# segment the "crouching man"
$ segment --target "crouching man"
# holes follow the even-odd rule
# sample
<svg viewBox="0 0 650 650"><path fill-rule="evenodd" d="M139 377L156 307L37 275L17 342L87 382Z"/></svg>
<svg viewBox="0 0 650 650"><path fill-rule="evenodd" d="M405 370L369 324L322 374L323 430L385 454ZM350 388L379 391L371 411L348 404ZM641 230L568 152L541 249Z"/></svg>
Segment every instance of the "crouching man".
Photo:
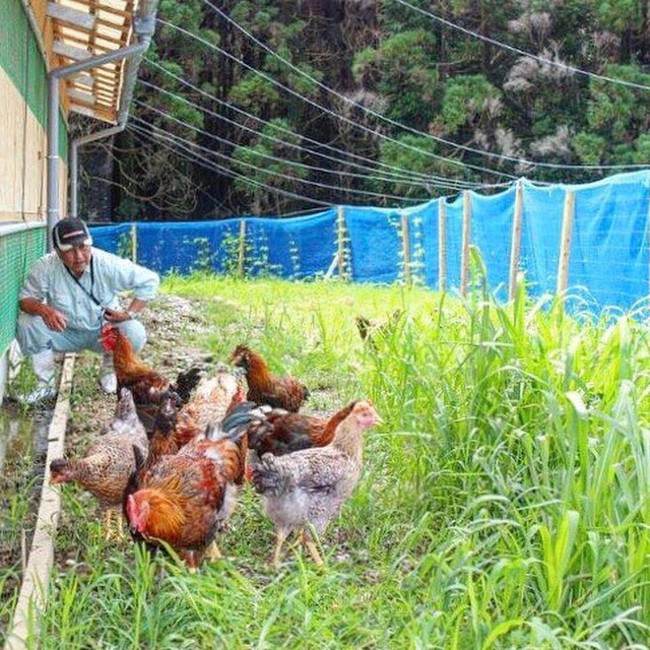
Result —
<svg viewBox="0 0 650 650"><path fill-rule="evenodd" d="M21 292L19 301L21 312L19 317L16 337L24 355L31 357L38 382L38 388L24 399L31 405L56 395L54 382L56 352L76 352L87 349L102 353L100 335L103 324L110 323L117 325L130 340L136 350L141 350L146 340L146 331L136 316L155 295L159 284L159 276L152 271L122 258L92 247L92 240L86 225L79 219L63 219L56 224L52 233L54 250L34 264ZM105 392L113 393L117 390L111 355L104 353L100 374L100 385ZM127 311L121 309L117 294L123 291L133 291L133 297Z"/></svg>

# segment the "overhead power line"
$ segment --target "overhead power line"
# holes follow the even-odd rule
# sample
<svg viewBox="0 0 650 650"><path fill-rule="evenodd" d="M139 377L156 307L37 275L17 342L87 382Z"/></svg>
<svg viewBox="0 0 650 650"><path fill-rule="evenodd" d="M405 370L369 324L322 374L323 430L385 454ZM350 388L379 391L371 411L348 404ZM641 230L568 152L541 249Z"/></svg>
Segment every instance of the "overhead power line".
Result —
<svg viewBox="0 0 650 650"><path fill-rule="evenodd" d="M394 138L337 113L301 94L270 76L245 62L222 48L213 44L199 36L179 26L157 17L158 22L179 32L232 60L271 83L323 112L377 137L393 143L400 147L443 162L474 170L486 174L495 175L515 181L517 177L511 174L469 163L431 152L425 150Z"/></svg>
<svg viewBox="0 0 650 650"><path fill-rule="evenodd" d="M267 190L281 195L326 207L332 207L333 204L265 184L228 169L194 152L189 148L165 134L155 133L151 133L144 129L130 122L126 128L151 141L154 141L173 153L191 162L216 172L229 178L238 179L245 183L258 187L262 187ZM174 143L174 146L161 142L161 140ZM186 153L178 151L179 146Z"/></svg>
<svg viewBox="0 0 650 650"><path fill-rule="evenodd" d="M508 183L487 184L409 170L404 168L379 161L320 142L300 133L301 139L315 146L358 160L365 161L366 165L341 159L307 147L285 141L242 124L190 101L184 97L145 81L141 80L142 84L192 105L202 111L246 131L256 134L265 139L271 140L292 147L337 163L351 166L374 173L378 171L376 167L382 168L384 174L415 180L420 180L425 183L438 180L456 185L460 188L483 188L502 187ZM167 75L206 98L217 103L222 106L248 118L272 127L273 129L292 136L297 135L294 131L254 115L209 93L145 57L146 61Z"/></svg>
<svg viewBox="0 0 650 650"><path fill-rule="evenodd" d="M406 201L412 203L420 203L427 200L423 198L413 198L363 190L335 186L285 174L281 172L272 171L213 150L175 135L167 134L170 137L182 140L189 145L233 164L243 166L268 175L284 178L293 182L303 184L319 187L341 193L348 193L381 198L388 198L400 201ZM158 131L162 131L162 129L139 118L135 117L133 119ZM189 125L184 124L175 118L171 118L187 128Z"/></svg>
<svg viewBox="0 0 650 650"><path fill-rule="evenodd" d="M215 5L209 0L203 0L204 4L210 7L219 15L265 51L277 59L296 73L330 94L365 113L401 129L444 145L471 153L524 166L533 166L554 169L564 169L587 170L637 168L648 166L643 164L589 165L553 163L532 160L520 157L492 152L462 144L416 129L384 115L357 102L323 83L282 56L257 38ZM400 3L429 15L429 13L414 6L403 0L396 0Z"/></svg>
<svg viewBox="0 0 650 650"><path fill-rule="evenodd" d="M448 183L434 180L424 181L415 181L378 175L359 174L347 171L315 166L265 153L260 151L254 151L255 156L312 171L345 177L358 178L385 182L395 184L400 183L417 187L429 192L431 187L441 188L457 192L461 190L455 185ZM133 100L136 104L165 118L173 121L185 128L189 128L217 142L234 148L244 146L238 143L182 121L165 111L144 102ZM200 109L201 107L190 102L184 98L179 98ZM282 144L288 146L292 144L280 140ZM260 136L264 134L256 132Z"/></svg>

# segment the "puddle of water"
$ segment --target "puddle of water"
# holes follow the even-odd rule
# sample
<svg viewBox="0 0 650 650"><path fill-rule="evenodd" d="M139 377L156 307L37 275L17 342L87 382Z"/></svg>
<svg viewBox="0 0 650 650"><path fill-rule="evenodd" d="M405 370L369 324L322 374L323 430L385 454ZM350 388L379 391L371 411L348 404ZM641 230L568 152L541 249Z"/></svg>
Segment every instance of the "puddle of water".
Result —
<svg viewBox="0 0 650 650"><path fill-rule="evenodd" d="M49 424L52 417L52 409L24 411L11 405L0 408L0 477L11 471L16 464L24 463L26 459L32 457L36 466L41 466L44 461L47 450Z"/></svg>

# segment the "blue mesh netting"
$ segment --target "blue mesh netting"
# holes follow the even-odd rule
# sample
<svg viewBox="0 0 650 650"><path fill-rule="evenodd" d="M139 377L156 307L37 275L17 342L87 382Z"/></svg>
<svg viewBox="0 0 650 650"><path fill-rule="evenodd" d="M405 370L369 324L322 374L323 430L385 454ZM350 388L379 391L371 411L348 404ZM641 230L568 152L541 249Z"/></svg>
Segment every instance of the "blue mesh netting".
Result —
<svg viewBox="0 0 650 650"><path fill-rule="evenodd" d="M411 255L411 267L413 276L432 288L438 288L438 200L434 200L425 204L409 208L402 211L408 216L409 228L409 239Z"/></svg>
<svg viewBox="0 0 650 650"><path fill-rule="evenodd" d="M402 245L399 236L400 215L396 210L375 208L345 207L345 214L347 234L349 239L350 261L352 277L355 281L389 283L393 282L399 278Z"/></svg>
<svg viewBox="0 0 650 650"><path fill-rule="evenodd" d="M627 308L648 295L650 262L647 235L650 194L650 175L646 172L622 174L603 181L587 185L570 187L575 191L576 202L569 272L570 286L583 288L587 300L596 308L611 305Z"/></svg>
<svg viewBox="0 0 650 650"><path fill-rule="evenodd" d="M471 241L480 249L487 271L488 286L500 299L506 299L508 294L508 283L510 252L511 234L516 190L514 186L503 192L492 196L483 196L472 192L472 224Z"/></svg>
<svg viewBox="0 0 650 650"><path fill-rule="evenodd" d="M521 266L525 272L531 294L536 296L554 292L556 287L559 253L561 238L562 220L565 190L560 186L540 187L524 182L523 191L522 231L521 252Z"/></svg>
<svg viewBox="0 0 650 650"><path fill-rule="evenodd" d="M520 263L533 296L554 292L556 287L564 201L568 189L575 191L575 211L569 273L569 286L580 290L594 312L611 305L627 308L648 295L650 260L647 231L650 196L650 171L616 175L598 182L577 186L542 186L523 180L523 219ZM447 287L452 290L459 288L463 207L463 199L460 195L452 199L438 199L402 210L346 206L344 210L352 279L359 282L389 283L401 279L403 270L401 216L408 217L412 274L434 289L438 282L438 225L439 201L447 201ZM337 248L336 209L330 209L315 215L288 219L246 218L245 270L248 275L270 274L290 278L310 278L327 272ZM233 270L238 258L240 218L221 221L137 224L138 261L160 272L188 273L198 269ZM507 295L512 223L516 191L514 186L490 197L472 193L472 243L480 249L487 268L489 286L502 299ZM113 252L128 252L131 224L92 228L95 245Z"/></svg>
<svg viewBox="0 0 650 650"><path fill-rule="evenodd" d="M336 217L336 209L331 209L315 215L290 219L252 218L246 219L246 240L249 248L246 257L246 270L250 275L269 274L299 279L313 277L327 271L337 250Z"/></svg>
<svg viewBox="0 0 650 650"><path fill-rule="evenodd" d="M92 227L91 232L94 245L99 248L115 254L126 252L126 237L130 240L131 228L131 224L122 224L113 226L104 226Z"/></svg>
<svg viewBox="0 0 650 650"><path fill-rule="evenodd" d="M186 274L194 271L212 269L218 272L224 272L228 262L236 264L238 248L239 219L232 219L221 221L189 222L155 222L137 223L137 240L138 262L163 274L171 272Z"/></svg>

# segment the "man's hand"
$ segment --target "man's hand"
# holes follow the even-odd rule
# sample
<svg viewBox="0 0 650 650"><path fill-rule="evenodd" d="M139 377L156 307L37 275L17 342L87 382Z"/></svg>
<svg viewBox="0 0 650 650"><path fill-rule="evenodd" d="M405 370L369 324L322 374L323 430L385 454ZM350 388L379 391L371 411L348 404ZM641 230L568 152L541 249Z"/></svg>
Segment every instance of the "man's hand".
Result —
<svg viewBox="0 0 650 650"><path fill-rule="evenodd" d="M65 330L67 326L67 318L63 313L49 306L43 305L41 312L41 316L46 325L49 329L57 332L61 332Z"/></svg>
<svg viewBox="0 0 650 650"><path fill-rule="evenodd" d="M114 323L118 323L126 321L131 319L131 316L126 311L122 311L114 310L106 308L104 311L104 318L109 322Z"/></svg>

